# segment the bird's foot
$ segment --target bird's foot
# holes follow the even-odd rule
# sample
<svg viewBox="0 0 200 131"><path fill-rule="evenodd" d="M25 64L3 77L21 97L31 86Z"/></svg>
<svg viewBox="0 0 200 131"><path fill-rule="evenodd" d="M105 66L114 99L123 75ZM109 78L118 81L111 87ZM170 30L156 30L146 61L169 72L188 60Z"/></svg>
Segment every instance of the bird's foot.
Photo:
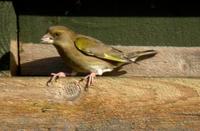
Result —
<svg viewBox="0 0 200 131"><path fill-rule="evenodd" d="M47 86L50 86L48 85L54 81L57 81L58 78L63 77L69 76L72 74L63 72L59 72L57 73L51 73L51 77L50 78L47 82Z"/></svg>
<svg viewBox="0 0 200 131"><path fill-rule="evenodd" d="M96 73L90 73L90 74L86 76L80 80L79 80L77 84L78 84L83 81L86 80L87 82L86 83L85 90L89 89L87 88L89 87L93 84L94 80L95 76L96 78Z"/></svg>
<svg viewBox="0 0 200 131"><path fill-rule="evenodd" d="M80 87L80 84L82 81L86 81L85 90L89 89L87 88L89 87L93 84L94 80L95 76L96 78L96 73L90 73L90 74L86 76L78 81L75 82L75 85L78 87ZM51 77L47 82L47 86L49 86L53 81L57 81L58 78L63 77L69 76L73 75L73 74L61 72L57 72L59 73L51 73Z"/></svg>

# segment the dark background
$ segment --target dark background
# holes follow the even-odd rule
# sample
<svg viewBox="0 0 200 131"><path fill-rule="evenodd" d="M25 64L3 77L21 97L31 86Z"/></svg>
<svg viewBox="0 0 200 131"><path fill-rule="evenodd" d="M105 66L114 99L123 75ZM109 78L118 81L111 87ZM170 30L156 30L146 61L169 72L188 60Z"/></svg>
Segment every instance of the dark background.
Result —
<svg viewBox="0 0 200 131"><path fill-rule="evenodd" d="M186 0L188 1L180 0L47 0L39 0L41 1L35 0L14 0L15 7L17 11L19 14L34 15L58 15L81 16L199 16L200 14L200 5L197 0Z"/></svg>

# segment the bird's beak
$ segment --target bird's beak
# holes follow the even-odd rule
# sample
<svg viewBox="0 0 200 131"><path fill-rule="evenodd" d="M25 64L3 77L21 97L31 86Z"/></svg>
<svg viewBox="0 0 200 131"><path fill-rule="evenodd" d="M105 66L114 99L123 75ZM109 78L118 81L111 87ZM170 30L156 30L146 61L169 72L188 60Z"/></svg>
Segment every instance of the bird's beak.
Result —
<svg viewBox="0 0 200 131"><path fill-rule="evenodd" d="M52 36L48 33L46 34L41 38L41 42L44 43L53 44L54 42L54 40Z"/></svg>

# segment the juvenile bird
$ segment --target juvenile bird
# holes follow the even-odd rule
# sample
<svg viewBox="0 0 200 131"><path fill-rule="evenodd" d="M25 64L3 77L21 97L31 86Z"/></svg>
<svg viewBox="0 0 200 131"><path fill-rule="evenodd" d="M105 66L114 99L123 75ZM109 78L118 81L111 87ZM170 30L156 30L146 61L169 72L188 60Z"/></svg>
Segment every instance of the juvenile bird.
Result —
<svg viewBox="0 0 200 131"><path fill-rule="evenodd" d="M101 75L106 72L110 72L124 65L135 62L139 57L144 56L155 55L157 51L153 50L139 51L137 52L125 53L117 49L110 46L106 45L102 42L94 38L76 33L70 29L64 26L52 26L48 28L47 33L43 36L41 40L43 44L44 43L53 44L57 50L60 55L68 66L76 72L80 73L84 73L88 74L81 80L87 80L86 87L88 87L93 83L95 75ZM69 74L62 72L58 72L60 73L52 73L53 77L51 78L55 78L64 77Z"/></svg>

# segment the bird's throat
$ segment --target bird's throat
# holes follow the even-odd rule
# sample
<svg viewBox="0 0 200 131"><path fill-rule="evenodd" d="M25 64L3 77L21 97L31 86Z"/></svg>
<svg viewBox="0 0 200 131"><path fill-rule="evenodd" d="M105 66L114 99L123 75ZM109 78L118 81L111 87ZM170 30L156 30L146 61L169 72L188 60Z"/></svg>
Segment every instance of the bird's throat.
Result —
<svg viewBox="0 0 200 131"><path fill-rule="evenodd" d="M80 52L77 50L75 46L74 47L69 45L70 46L66 45L65 46L60 44L58 45L59 44L54 44L54 45L56 48L58 52L66 64L73 69L78 72L83 72L83 70L80 65L80 60L81 62L79 55L80 57Z"/></svg>

